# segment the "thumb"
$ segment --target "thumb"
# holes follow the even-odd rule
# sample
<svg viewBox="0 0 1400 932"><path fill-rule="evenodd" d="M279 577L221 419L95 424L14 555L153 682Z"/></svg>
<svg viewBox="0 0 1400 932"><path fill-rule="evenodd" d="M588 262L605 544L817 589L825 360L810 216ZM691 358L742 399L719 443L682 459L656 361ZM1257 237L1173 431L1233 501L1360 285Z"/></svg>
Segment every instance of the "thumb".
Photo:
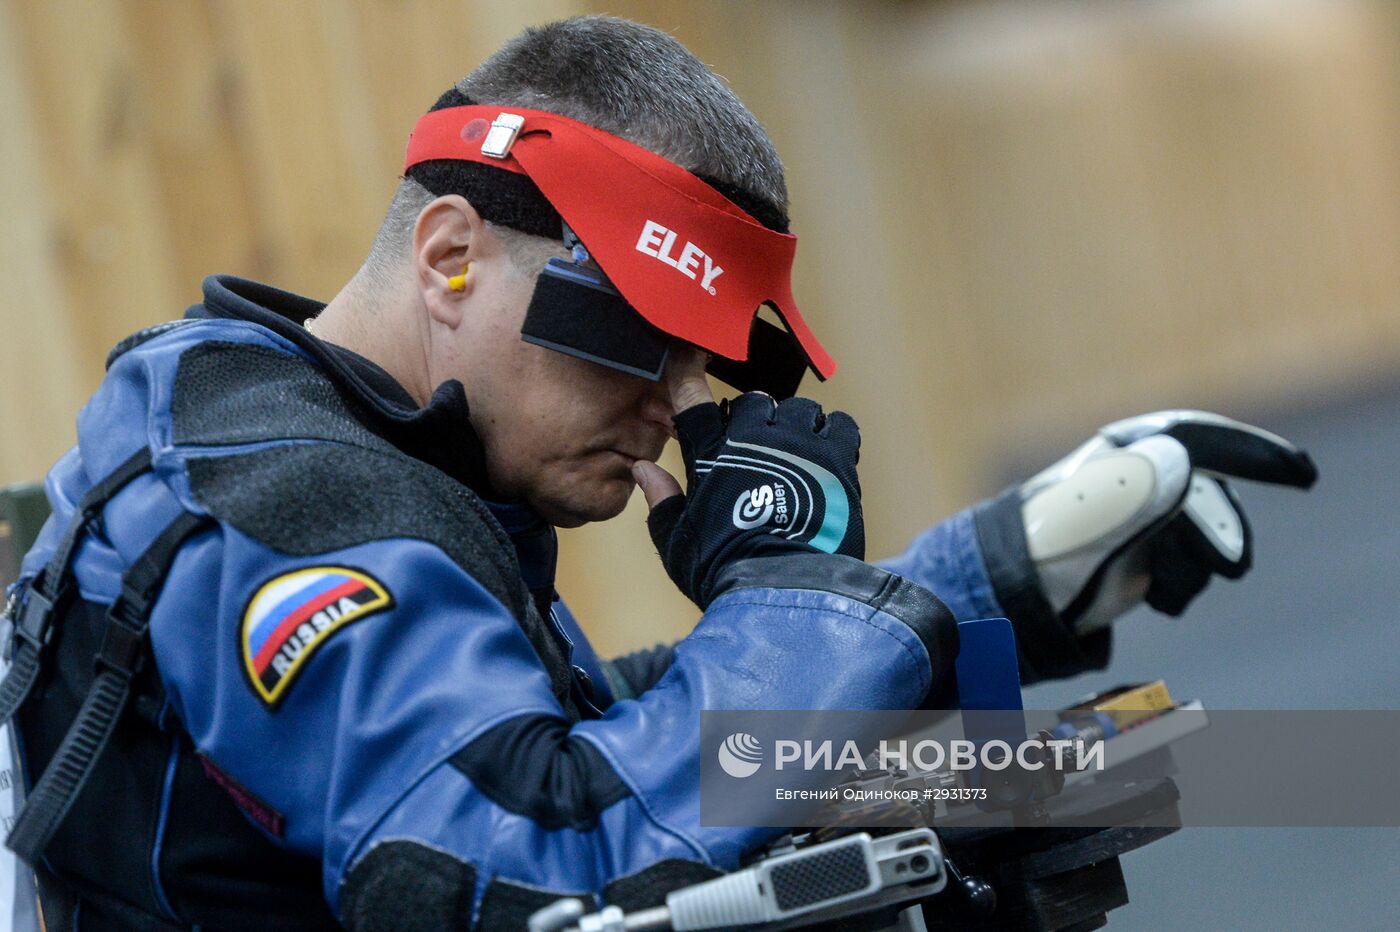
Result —
<svg viewBox="0 0 1400 932"><path fill-rule="evenodd" d="M632 467L632 475L642 490L649 509L654 509L660 502L681 494L681 488L677 480L664 469L655 463L642 460L634 463Z"/></svg>
<svg viewBox="0 0 1400 932"><path fill-rule="evenodd" d="M707 359L703 353L693 349L677 355L668 365L665 374L672 409L677 415L704 403L713 403L714 399L705 375Z"/></svg>

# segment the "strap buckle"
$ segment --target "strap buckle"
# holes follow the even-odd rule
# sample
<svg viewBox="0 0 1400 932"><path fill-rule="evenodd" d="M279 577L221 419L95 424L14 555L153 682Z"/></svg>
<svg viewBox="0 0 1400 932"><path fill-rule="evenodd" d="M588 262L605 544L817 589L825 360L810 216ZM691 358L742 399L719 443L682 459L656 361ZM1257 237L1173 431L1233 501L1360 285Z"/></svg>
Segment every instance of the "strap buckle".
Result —
<svg viewBox="0 0 1400 932"><path fill-rule="evenodd" d="M18 625L17 614L19 603L20 586L15 586L9 593L0 612L0 657L7 663L12 662L14 654L15 631Z"/></svg>
<svg viewBox="0 0 1400 932"><path fill-rule="evenodd" d="M128 682L145 667L146 631L144 627L133 629L115 618L109 613L99 650L94 660L94 668L99 675L105 668Z"/></svg>
<svg viewBox="0 0 1400 932"><path fill-rule="evenodd" d="M481 146L481 154L498 159L504 159L508 157L510 150L523 127L525 120L523 116L503 111L494 120Z"/></svg>
<svg viewBox="0 0 1400 932"><path fill-rule="evenodd" d="M27 643L36 651L42 650L51 635L51 624L54 602L42 594L37 587L31 585L18 615L14 620L12 639L12 646L17 646L13 642L22 641Z"/></svg>
<svg viewBox="0 0 1400 932"><path fill-rule="evenodd" d="M105 617L106 624L99 649L94 659L94 669L99 673L106 669L128 681L144 668L149 598L133 591L125 584L122 591L109 607Z"/></svg>

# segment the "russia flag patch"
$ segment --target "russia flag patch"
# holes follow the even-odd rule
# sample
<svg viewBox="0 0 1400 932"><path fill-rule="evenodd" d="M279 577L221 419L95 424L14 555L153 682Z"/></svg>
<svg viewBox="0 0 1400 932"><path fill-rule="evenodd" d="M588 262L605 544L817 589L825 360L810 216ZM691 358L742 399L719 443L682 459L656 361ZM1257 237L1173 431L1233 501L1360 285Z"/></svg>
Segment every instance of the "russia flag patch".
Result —
<svg viewBox="0 0 1400 932"><path fill-rule="evenodd" d="M244 668L252 687L265 704L272 707L280 700L313 651L341 627L375 612L391 607L394 602L384 585L362 572L339 566L319 566L286 573L262 585L244 610L239 640Z"/></svg>

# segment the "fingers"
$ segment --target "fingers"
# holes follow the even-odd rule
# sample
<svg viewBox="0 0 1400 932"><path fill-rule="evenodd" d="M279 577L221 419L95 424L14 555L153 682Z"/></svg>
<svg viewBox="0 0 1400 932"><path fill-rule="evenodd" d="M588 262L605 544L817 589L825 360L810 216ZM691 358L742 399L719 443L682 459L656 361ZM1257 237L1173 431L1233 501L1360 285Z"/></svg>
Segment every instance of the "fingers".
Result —
<svg viewBox="0 0 1400 932"><path fill-rule="evenodd" d="M859 451L861 440L860 430L855 420L849 415L842 411L833 411L827 415L826 422L823 431L830 440L849 445Z"/></svg>
<svg viewBox="0 0 1400 932"><path fill-rule="evenodd" d="M714 466L727 442L761 443L769 430L809 432L847 451L852 469L850 478L859 492L853 468L859 457L860 434L854 419L842 412L825 415L819 404L809 399L793 398L779 402L766 393L755 391L725 401L723 408L711 400L694 405L676 414L673 421L685 464L688 487L693 490L696 482Z"/></svg>
<svg viewBox="0 0 1400 932"><path fill-rule="evenodd" d="M673 420L685 465L688 482L695 482L700 460L714 460L725 443L725 421L719 405L711 401L693 406L675 416Z"/></svg>
<svg viewBox="0 0 1400 932"><path fill-rule="evenodd" d="M859 448L859 430L854 419L844 412L836 411L825 413L819 403L808 398L796 397L778 401L765 392L747 392L729 402L729 423L732 429L744 429L777 423L811 431L818 434Z"/></svg>
<svg viewBox="0 0 1400 932"><path fill-rule="evenodd" d="M1235 580L1246 573L1252 562L1249 526L1232 491L1227 485L1207 476L1193 475L1192 489L1183 512L1172 519L1152 541L1150 558L1151 584L1144 599L1155 610L1178 617L1206 587L1213 573Z"/></svg>
<svg viewBox="0 0 1400 932"><path fill-rule="evenodd" d="M778 403L774 415L777 422L812 431L832 442L848 448L858 457L860 442L860 431L854 419L843 411L824 412L819 403L805 398L795 397Z"/></svg>
<svg viewBox="0 0 1400 932"><path fill-rule="evenodd" d="M673 562L669 558L676 546L684 546L683 542L677 540L677 528L684 514L687 500L682 495L674 495L657 503L649 513L647 521L649 534L658 553L663 559L663 563L674 580L686 590L685 576L673 570Z"/></svg>
<svg viewBox="0 0 1400 932"><path fill-rule="evenodd" d="M1165 434L1179 441L1187 450L1195 467L1234 477L1309 489L1317 477L1317 468L1308 454L1284 438L1254 426L1210 412L1187 410L1170 410L1119 421L1104 428L1102 433L1121 447L1148 435Z"/></svg>
<svg viewBox="0 0 1400 932"><path fill-rule="evenodd" d="M745 393L728 401L729 415L729 423L732 429L745 432L768 425L775 420L777 403L771 396L763 392L754 391Z"/></svg>
<svg viewBox="0 0 1400 932"><path fill-rule="evenodd" d="M724 441L724 419L719 407L715 402L705 375L706 355L693 347L675 347L666 368L665 377L672 409L675 434L680 443L686 469L687 481L692 483L696 480L697 460L714 458ZM644 486L649 505L655 504ZM667 475L673 485L676 481Z"/></svg>
<svg viewBox="0 0 1400 932"><path fill-rule="evenodd" d="M1209 423L1181 422L1167 432L1185 446L1197 467L1237 478L1285 485L1306 489L1313 485L1317 477L1317 468L1308 454L1279 437L1238 422L1233 426Z"/></svg>
<svg viewBox="0 0 1400 932"><path fill-rule="evenodd" d="M808 398L795 397L778 403L775 413L775 420L780 423L789 424L798 429L820 432L825 425L826 417L818 403Z"/></svg>
<svg viewBox="0 0 1400 932"><path fill-rule="evenodd" d="M1220 575L1233 579L1241 578L1249 569L1252 561L1251 530L1245 515L1233 491L1226 483L1206 475L1195 473L1192 478L1190 489L1182 513L1189 521L1190 534L1184 536L1184 542L1188 545L1198 561Z"/></svg>
<svg viewBox="0 0 1400 932"><path fill-rule="evenodd" d="M1147 604L1158 611L1173 617L1181 615L1189 604L1207 585L1211 576L1211 568L1196 558L1198 551L1194 538L1200 534L1185 515L1178 515L1152 543L1149 565L1152 580L1145 597Z"/></svg>
<svg viewBox="0 0 1400 932"><path fill-rule="evenodd" d="M667 471L655 463L647 461L636 461L632 467L632 475L643 492L648 508L655 509L658 504L670 498L681 495L680 484Z"/></svg>
<svg viewBox="0 0 1400 932"><path fill-rule="evenodd" d="M667 365L665 375L673 412L678 415L698 405L715 402L705 375L706 357L704 353L688 348L674 350Z"/></svg>

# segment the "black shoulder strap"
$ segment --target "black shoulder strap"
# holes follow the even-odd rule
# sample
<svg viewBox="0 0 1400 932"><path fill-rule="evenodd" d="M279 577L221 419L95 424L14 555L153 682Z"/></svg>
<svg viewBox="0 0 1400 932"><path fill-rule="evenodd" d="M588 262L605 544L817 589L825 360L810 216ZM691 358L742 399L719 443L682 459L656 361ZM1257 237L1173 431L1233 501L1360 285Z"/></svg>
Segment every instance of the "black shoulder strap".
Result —
<svg viewBox="0 0 1400 932"><path fill-rule="evenodd" d="M172 561L186 540L214 522L208 517L183 513L166 527L123 575L120 594L107 611L94 681L77 715L18 816L5 844L31 865L37 861L88 780L131 694L132 680L146 663L149 616Z"/></svg>
<svg viewBox="0 0 1400 932"><path fill-rule="evenodd" d="M69 564L85 530L97 517L111 498L131 481L151 468L151 455L144 447L106 477L91 487L80 501L74 515L48 564L28 586L28 592L13 623L11 665L0 687L0 722L8 721L25 699L36 681L41 665L41 655L50 637L53 617L70 584Z"/></svg>

